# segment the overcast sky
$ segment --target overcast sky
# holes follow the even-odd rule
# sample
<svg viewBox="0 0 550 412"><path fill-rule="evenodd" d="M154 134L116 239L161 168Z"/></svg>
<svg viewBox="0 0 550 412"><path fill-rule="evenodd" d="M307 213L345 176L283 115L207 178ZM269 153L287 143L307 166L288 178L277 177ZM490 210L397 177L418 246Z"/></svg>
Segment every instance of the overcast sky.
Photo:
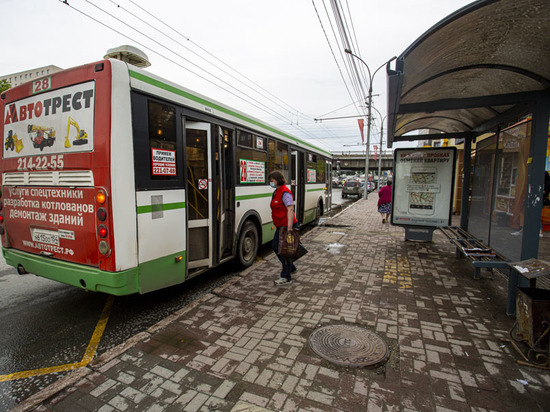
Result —
<svg viewBox="0 0 550 412"><path fill-rule="evenodd" d="M67 0L70 7L59 0L0 0L2 15L2 53L0 74L4 75L52 64L64 69L102 59L108 49L125 44L134 45L147 54L152 65L147 70L250 114L333 152L364 150L356 118L315 122L314 118L354 116L364 103L351 104L356 100L344 63L341 43L336 43L334 15L330 0L154 0ZM348 33L353 39L353 51L361 56L373 71L393 56L399 55L416 39L440 20L471 2L467 0L336 0L346 18ZM373 81L374 106L386 116L386 70L380 69ZM379 142L380 120L376 120L371 145ZM215 59L219 59L247 77L242 77ZM151 16L156 17L183 35L178 34ZM214 63L209 65L199 55ZM239 90L249 95L239 97ZM188 68L209 82L185 69ZM131 14L151 24L145 24ZM119 21L106 14L102 10L116 17ZM347 83L342 79L341 70Z"/></svg>

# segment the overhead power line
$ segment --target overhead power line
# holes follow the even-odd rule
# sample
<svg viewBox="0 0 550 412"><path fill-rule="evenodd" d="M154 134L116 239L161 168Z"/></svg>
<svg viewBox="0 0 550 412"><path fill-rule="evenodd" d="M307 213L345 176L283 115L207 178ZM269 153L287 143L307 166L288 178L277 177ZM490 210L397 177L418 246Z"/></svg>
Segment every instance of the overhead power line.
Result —
<svg viewBox="0 0 550 412"><path fill-rule="evenodd" d="M59 0L64 4L86 17L124 37L144 48L202 79L207 82L240 99L269 115L283 121L288 125L300 131L312 140L319 140L319 137L312 134L300 126L298 120L294 123L293 119L286 116L269 107L263 102L246 93L186 58L174 50L161 43L147 34L133 27L107 11L87 0L85 1L111 18L134 31L191 65L213 77L217 82L211 80L178 62L172 58L150 47L143 42L138 40L106 23L99 18L93 16L73 6L66 0ZM172 30L207 54L235 72L259 88L263 93L254 88L227 72L191 50L180 42L174 41L180 46L190 50L193 54L212 65L233 79L244 85L279 107L288 111L291 116L295 114L297 119L301 118L307 122L312 122L312 118L295 109L241 73L234 69L226 63L165 23L133 1L129 0L134 5L153 18ZM116 6L169 39L175 40L129 10L110 0ZM271 95L274 99L268 98L265 94ZM227 88L235 89L237 93ZM220 83L224 84L228 87L223 87ZM321 126L327 131L327 127ZM275 99L282 103L277 103Z"/></svg>

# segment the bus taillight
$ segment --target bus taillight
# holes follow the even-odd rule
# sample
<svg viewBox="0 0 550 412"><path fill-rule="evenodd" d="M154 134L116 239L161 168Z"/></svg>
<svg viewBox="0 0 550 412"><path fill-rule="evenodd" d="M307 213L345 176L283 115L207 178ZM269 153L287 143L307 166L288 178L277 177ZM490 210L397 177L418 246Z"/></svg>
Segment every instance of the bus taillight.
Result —
<svg viewBox="0 0 550 412"><path fill-rule="evenodd" d="M3 209L2 192L2 190L0 190L0 211L4 210ZM2 226L0 226L0 235L4 235L4 227ZM4 220L3 215L0 215L0 224L2 224L3 226Z"/></svg>
<svg viewBox="0 0 550 412"><path fill-rule="evenodd" d="M106 199L106 195L104 191L103 190L99 190L96 195L96 199L99 204L102 205L105 203Z"/></svg>
<svg viewBox="0 0 550 412"><path fill-rule="evenodd" d="M98 228L98 233L101 238L105 238L107 236L108 232L107 228L103 225L100 225Z"/></svg>
<svg viewBox="0 0 550 412"><path fill-rule="evenodd" d="M103 222L106 220L107 216L107 212L105 208L99 208L97 211L97 217L99 221Z"/></svg>
<svg viewBox="0 0 550 412"><path fill-rule="evenodd" d="M102 255L106 256L110 253L110 249L108 243L105 241L101 241L99 244L99 250Z"/></svg>
<svg viewBox="0 0 550 412"><path fill-rule="evenodd" d="M104 190L100 189L97 192L95 197L96 201L100 207L97 210L96 215L99 222L105 223L106 224L99 224L97 228L97 232L100 238L103 239L107 238L108 232L106 221L108 216L107 207L107 196ZM98 247L99 252L104 256L108 256L111 252L109 244L106 240L100 240Z"/></svg>

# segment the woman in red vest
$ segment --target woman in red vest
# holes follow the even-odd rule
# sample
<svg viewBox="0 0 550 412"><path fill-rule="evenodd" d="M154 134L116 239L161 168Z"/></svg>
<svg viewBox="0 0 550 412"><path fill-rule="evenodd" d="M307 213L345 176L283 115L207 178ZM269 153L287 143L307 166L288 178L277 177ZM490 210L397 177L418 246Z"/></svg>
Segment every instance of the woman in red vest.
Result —
<svg viewBox="0 0 550 412"><path fill-rule="evenodd" d="M282 264L282 271L279 279L275 280L275 285L280 286L291 284L291 274L297 270L290 258L286 258L279 255L279 238L280 228L285 226L290 230L297 228L298 224L294 212L294 201L292 193L286 185L286 181L282 173L275 171L270 174L268 178L270 186L275 189L270 205L271 207L273 223L276 228L276 230L272 244L272 247Z"/></svg>

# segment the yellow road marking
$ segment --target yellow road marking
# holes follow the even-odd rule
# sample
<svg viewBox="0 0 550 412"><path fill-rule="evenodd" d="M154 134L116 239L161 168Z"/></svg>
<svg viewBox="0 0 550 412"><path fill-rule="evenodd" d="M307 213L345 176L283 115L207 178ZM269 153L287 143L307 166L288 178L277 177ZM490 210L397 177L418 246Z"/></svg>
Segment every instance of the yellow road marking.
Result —
<svg viewBox="0 0 550 412"><path fill-rule="evenodd" d="M44 368L32 370L24 371L6 375L0 375L0 382L10 381L15 380L26 378L33 376L43 375L52 373L59 372L67 371L80 368L86 365L82 362L77 362L79 363L75 363Z"/></svg>
<svg viewBox="0 0 550 412"><path fill-rule="evenodd" d="M93 358L97 350L101 338L106 326L115 297L110 295L104 307L89 344L81 361L74 363L43 368L25 371L4 375L0 375L0 382L10 381L35 376L43 375L52 373L68 371L80 368L86 366Z"/></svg>
<svg viewBox="0 0 550 412"><path fill-rule="evenodd" d="M387 283L396 284L399 286L399 289L408 289L412 288L412 280L410 268L410 263L407 257L400 257L396 259L385 259L383 282Z"/></svg>
<svg viewBox="0 0 550 412"><path fill-rule="evenodd" d="M93 358L97 350L99 343L108 321L110 313L114 300L114 296L109 296L93 334L86 351L82 359L81 363L85 363L87 365Z"/></svg>

